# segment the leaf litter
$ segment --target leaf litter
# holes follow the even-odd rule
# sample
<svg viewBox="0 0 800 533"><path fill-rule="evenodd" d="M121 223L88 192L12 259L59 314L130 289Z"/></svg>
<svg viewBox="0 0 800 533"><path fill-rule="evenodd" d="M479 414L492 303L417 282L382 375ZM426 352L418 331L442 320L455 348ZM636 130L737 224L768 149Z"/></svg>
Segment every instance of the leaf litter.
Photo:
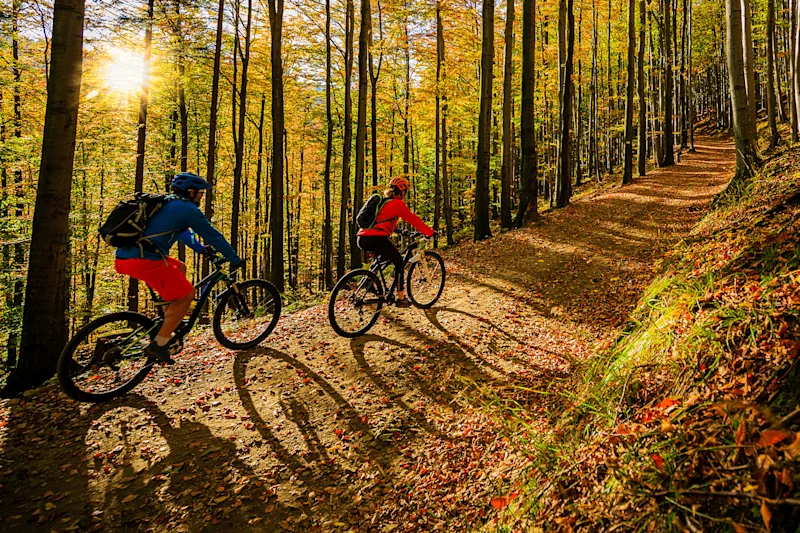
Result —
<svg viewBox="0 0 800 533"><path fill-rule="evenodd" d="M632 187L594 192L564 210L547 214L534 226L444 251L449 280L443 298L431 311L386 309L373 331L353 341L337 338L328 326L324 304L284 316L275 332L260 347L237 354L221 348L207 331L191 337L176 366L156 369L132 394L104 405L72 403L51 384L0 405L0 491L3 507L0 524L16 531L80 530L191 531L217 527L238 531L462 531L490 526L529 499L527 481L537 474L555 479L558 472L586 473L589 464L611 466L611 454L595 451L577 468L558 457L545 469L525 442L548 434L557 439L564 430L553 422L556 399L576 389L579 371L617 338L644 287L652 280L656 260L676 240L686 235L712 192L723 186L724 176L715 172L685 183L678 172L658 172ZM798 435L768 432L761 413L743 408L744 398L762 382L746 375L727 393L739 403L721 406L729 419L746 417L744 457L775 469L782 457L800 454ZM709 393L693 401L677 395L650 400L642 417L616 421L620 431L606 433L605 442L628 448L656 427L683 436L688 412L693 424L702 424L710 415L696 407L708 404ZM675 457L655 448L642 455L660 475L675 475ZM704 447L722 446L723 435L705 434ZM781 474L758 480L771 487L790 479ZM552 513L553 523L569 526L570 513ZM710 465L694 455L688 462L705 474ZM571 493L586 491L595 481L589 475ZM775 347L790 354L794 347L780 341Z"/></svg>

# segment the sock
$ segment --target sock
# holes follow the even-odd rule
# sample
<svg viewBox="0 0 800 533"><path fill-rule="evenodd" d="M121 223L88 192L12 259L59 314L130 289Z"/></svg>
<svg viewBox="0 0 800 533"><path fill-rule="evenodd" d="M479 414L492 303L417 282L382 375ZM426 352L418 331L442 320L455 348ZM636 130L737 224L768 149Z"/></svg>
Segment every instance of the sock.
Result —
<svg viewBox="0 0 800 533"><path fill-rule="evenodd" d="M166 337L162 336L158 335L160 336L156 336L155 341L158 346L164 346L169 342L170 338L171 337Z"/></svg>

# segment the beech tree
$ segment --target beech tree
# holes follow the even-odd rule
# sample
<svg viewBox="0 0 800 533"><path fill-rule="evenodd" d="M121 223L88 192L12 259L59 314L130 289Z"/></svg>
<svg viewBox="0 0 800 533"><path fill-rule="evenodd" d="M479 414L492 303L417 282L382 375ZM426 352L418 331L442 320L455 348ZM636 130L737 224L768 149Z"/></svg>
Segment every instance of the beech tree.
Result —
<svg viewBox="0 0 800 533"><path fill-rule="evenodd" d="M53 375L59 355L68 338L67 320L68 296L68 239L71 190L82 74L84 6L83 0L54 0L52 50L39 175L33 221L19 362L16 371L6 384L4 395L13 394L29 386L39 383Z"/></svg>

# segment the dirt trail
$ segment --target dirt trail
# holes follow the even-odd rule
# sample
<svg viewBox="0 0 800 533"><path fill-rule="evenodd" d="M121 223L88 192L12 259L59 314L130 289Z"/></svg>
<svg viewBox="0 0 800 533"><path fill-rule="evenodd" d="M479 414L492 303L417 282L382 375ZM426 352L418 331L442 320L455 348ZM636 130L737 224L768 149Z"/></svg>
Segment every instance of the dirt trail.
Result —
<svg viewBox="0 0 800 533"><path fill-rule="evenodd" d="M74 404L51 386L0 407L0 529L19 531L112 530L153 531L464 531L492 517L491 497L515 490L515 475L526 463L499 434L476 391L500 397L520 386L538 390L569 386L572 359L591 357L593 349L616 336L666 246L685 235L729 177L734 155L730 142L699 137L697 154L686 154L676 167L657 171L627 187L601 191L547 215L538 225L444 252L449 276L443 299L430 311L389 309L369 334L351 341L334 336L322 306L283 317L277 331L260 348L236 354L223 349L207 334L194 336L176 366L158 369L131 396L99 406ZM534 408L530 423L543 423Z"/></svg>

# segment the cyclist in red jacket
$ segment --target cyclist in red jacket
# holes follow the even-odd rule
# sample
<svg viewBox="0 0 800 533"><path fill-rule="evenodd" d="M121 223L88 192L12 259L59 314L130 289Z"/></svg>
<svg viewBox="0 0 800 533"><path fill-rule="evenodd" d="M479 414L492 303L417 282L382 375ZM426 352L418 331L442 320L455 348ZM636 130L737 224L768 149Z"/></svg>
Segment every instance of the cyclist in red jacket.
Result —
<svg viewBox="0 0 800 533"><path fill-rule="evenodd" d="M411 187L409 180L401 175L390 180L390 187L385 191L384 196L391 199L385 203L377 214L375 222L370 229L360 229L357 234L357 244L360 249L370 252L383 259L390 261L394 266L395 277L394 282L397 293L396 306L407 308L411 305L404 292L404 281L403 258L389 238L396 228L400 218L409 223L418 231L428 237L433 236L434 230L428 226L414 213L409 209L404 200Z"/></svg>

